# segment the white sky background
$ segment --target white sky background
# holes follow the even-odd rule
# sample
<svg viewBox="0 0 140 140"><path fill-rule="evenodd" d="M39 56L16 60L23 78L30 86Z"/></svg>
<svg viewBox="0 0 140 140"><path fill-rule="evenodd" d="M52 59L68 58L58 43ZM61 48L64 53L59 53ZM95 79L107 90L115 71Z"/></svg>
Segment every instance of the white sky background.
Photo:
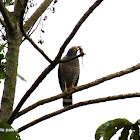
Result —
<svg viewBox="0 0 140 140"><path fill-rule="evenodd" d="M138 0L104 0L89 17L84 23L73 39L69 44L64 54L64 56L69 48L76 45L82 45L83 49L86 54L83 59L83 66L82 61L80 57L81 71L78 85L82 85L107 75L130 67L140 62L140 7L139 9L140 1ZM125 118L133 122L137 121L140 117L139 107L140 103L139 98L121 100L97 104L87 106L74 109L49 119L42 122L32 127L31 127L20 133L22 140L32 139L37 140L41 138L45 139L54 140L58 139L65 140L74 140L78 139L83 140L94 140L95 132L98 126L107 121L117 118ZM53 60L58 52L60 47L71 32L78 21L88 8L93 4L93 0L59 0L55 6L55 12L54 14L49 11L44 12L48 17L43 25L45 32L42 36L44 43L43 45L39 45L49 57ZM18 73L24 77L28 82L23 82L18 77L17 84L14 108L18 102L45 68L50 64L38 53L28 41L25 41L20 48ZM86 90L74 94L73 99L74 103L96 98L128 93L140 92L140 72L139 70L119 78L116 78ZM22 109L42 99L50 97L62 93L59 86L57 73L58 65L43 81L27 100ZM41 106L16 120L12 126L16 129L44 115L62 108L62 100L60 100ZM31 37L36 43L38 43L40 31L36 31ZM0 88L0 92L2 93L2 88Z"/></svg>

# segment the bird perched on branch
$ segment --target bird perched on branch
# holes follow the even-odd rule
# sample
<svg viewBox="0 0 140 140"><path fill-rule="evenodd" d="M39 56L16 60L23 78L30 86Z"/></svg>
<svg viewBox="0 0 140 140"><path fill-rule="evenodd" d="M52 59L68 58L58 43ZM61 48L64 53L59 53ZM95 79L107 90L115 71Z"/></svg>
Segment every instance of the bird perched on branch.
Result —
<svg viewBox="0 0 140 140"><path fill-rule="evenodd" d="M59 64L58 74L59 82L59 83L62 91L66 93L73 89L77 89L76 88L79 78L80 69L79 62L78 58L72 59L73 58L77 56L77 51L80 50L81 52L81 48L80 46L76 46L71 48L68 50L68 52L65 57L62 58L62 61L65 61ZM63 98L63 106L65 107L71 105L72 105L72 95L67 95L67 96ZM73 60L70 60L71 59Z"/></svg>

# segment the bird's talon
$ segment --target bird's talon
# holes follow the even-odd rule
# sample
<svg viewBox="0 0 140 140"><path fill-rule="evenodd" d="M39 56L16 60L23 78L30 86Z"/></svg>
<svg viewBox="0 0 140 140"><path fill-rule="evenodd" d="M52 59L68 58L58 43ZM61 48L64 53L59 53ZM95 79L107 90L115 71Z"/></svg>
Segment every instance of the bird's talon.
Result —
<svg viewBox="0 0 140 140"><path fill-rule="evenodd" d="M64 93L68 93L68 89L66 89L65 88Z"/></svg>
<svg viewBox="0 0 140 140"><path fill-rule="evenodd" d="M72 89L76 90L76 86L72 85Z"/></svg>

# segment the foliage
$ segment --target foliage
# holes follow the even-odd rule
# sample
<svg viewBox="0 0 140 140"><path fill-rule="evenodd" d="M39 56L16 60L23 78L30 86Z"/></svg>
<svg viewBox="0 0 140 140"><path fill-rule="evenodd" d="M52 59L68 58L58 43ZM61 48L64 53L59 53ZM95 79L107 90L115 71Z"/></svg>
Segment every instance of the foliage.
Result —
<svg viewBox="0 0 140 140"><path fill-rule="evenodd" d="M119 139L120 140L127 140L129 137L130 135L130 140L139 140L140 136L139 131L140 120L139 120L135 123L134 124L130 122L126 119L124 119L118 118L120 119L116 119L105 122L105 123L98 127L97 131L96 129L95 139L98 140L99 140L102 136L104 140L109 140L113 137L111 136L114 136L118 130L122 129ZM130 131L131 130L133 131Z"/></svg>
<svg viewBox="0 0 140 140"><path fill-rule="evenodd" d="M21 140L19 134L8 124L1 122L0 123L0 140Z"/></svg>
<svg viewBox="0 0 140 140"><path fill-rule="evenodd" d="M13 0L5 0L5 6L9 6L14 4Z"/></svg>
<svg viewBox="0 0 140 140"><path fill-rule="evenodd" d="M4 49L6 45L7 44L3 44L1 45L0 46L0 82L1 84L1 79L4 79L5 77L5 68L6 62L4 61L5 59L5 54Z"/></svg>
<svg viewBox="0 0 140 140"><path fill-rule="evenodd" d="M1 80L5 78L5 70L6 64L5 51L4 50L6 46L6 42L5 44L0 45L0 82L1 84ZM17 75L21 80L26 81L26 79L20 75L18 73Z"/></svg>
<svg viewBox="0 0 140 140"><path fill-rule="evenodd" d="M23 81L27 82L27 80L22 76L17 73L17 76Z"/></svg>

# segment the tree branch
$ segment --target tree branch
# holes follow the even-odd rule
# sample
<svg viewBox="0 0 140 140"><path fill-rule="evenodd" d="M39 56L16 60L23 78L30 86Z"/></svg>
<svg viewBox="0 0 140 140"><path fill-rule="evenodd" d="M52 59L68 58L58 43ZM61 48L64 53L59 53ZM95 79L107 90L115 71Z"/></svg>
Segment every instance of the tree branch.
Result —
<svg viewBox="0 0 140 140"><path fill-rule="evenodd" d="M10 14L10 13L4 6L3 2L1 0L0 3L0 10L3 16L5 22L8 28L12 30L14 29L14 26L11 21L10 16L13 16L8 14Z"/></svg>
<svg viewBox="0 0 140 140"><path fill-rule="evenodd" d="M22 25L20 23L20 28L22 33L27 40L33 45L35 49L41 53L44 57L45 59L51 63L52 63L52 60L45 54L43 50L39 48L35 42L25 33Z"/></svg>
<svg viewBox="0 0 140 140"><path fill-rule="evenodd" d="M72 94L85 89L95 86L104 82L112 79L118 77L122 76L126 74L128 74L137 70L140 69L140 63L136 65L121 71L114 73L98 79L94 81L84 85L82 85L78 87L76 87L76 90L73 90L67 93L68 94L62 93L57 95L43 100L41 100L26 108L18 113L16 117L17 118L26 113L37 107L46 103L48 103L64 97L67 95L72 95Z"/></svg>
<svg viewBox="0 0 140 140"><path fill-rule="evenodd" d="M45 115L42 117L40 117L40 118L33 121L25 125L18 129L17 128L18 132L20 132L40 122L48 119L62 113L72 109L80 107L86 105L99 103L104 102L116 100L123 99L138 97L140 97L140 92L136 92L138 93L132 93L119 95L104 97L105 98L100 98L86 101L77 103L64 108L56 111L52 113Z"/></svg>
<svg viewBox="0 0 140 140"><path fill-rule="evenodd" d="M53 0L44 0L44 1L40 6L28 20L25 24L24 27L25 32L27 32L33 25L34 27L34 25L38 19L48 7Z"/></svg>
<svg viewBox="0 0 140 140"><path fill-rule="evenodd" d="M100 5L103 0L97 0L87 11L78 22L71 33L65 41L61 47L58 54L55 59L56 60L60 59L66 47L75 35L80 27L83 23L88 17L95 9L96 7Z"/></svg>
<svg viewBox="0 0 140 140"><path fill-rule="evenodd" d="M21 100L13 112L10 118L7 123L10 124L12 124L13 120L14 122L15 117L21 108L22 106L31 94L38 86L42 81L56 66L58 64L63 52L67 45L74 36L82 24L87 18L90 14L103 0L97 0L89 9L80 20L74 29L61 47L59 52L54 61L52 61L52 62L42 73L37 79L34 83L25 94L22 98Z"/></svg>
<svg viewBox="0 0 140 140"><path fill-rule="evenodd" d="M19 17L23 14L24 16L26 5L27 7L28 0L17 0L15 3L14 10L14 14L19 21L20 23L21 17Z"/></svg>

